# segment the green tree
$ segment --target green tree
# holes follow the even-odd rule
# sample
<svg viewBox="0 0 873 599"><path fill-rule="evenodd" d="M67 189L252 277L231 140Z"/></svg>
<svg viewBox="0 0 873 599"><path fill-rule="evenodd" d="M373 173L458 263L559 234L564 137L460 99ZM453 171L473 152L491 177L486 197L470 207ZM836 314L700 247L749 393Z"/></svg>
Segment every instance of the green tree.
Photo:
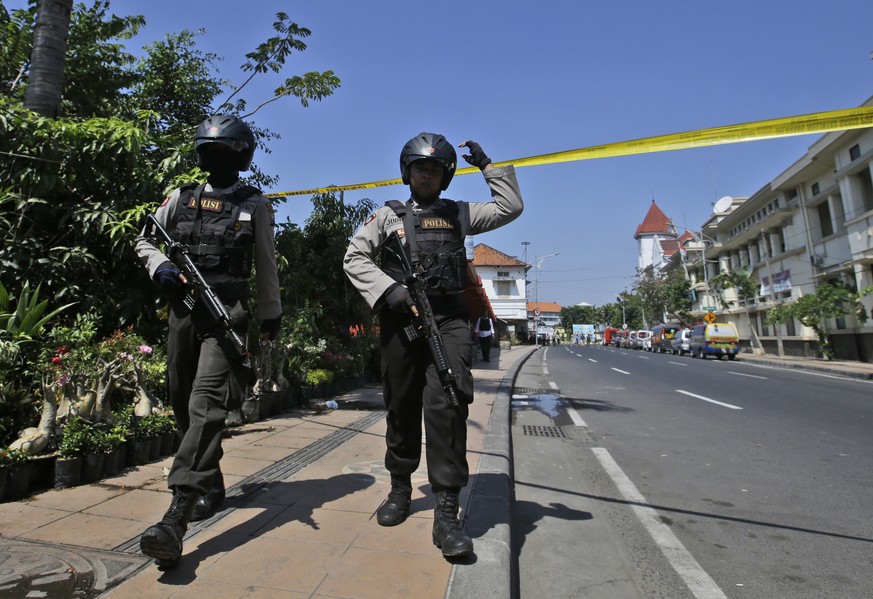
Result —
<svg viewBox="0 0 873 599"><path fill-rule="evenodd" d="M572 331L572 324L599 324L604 322L602 310L594 306L570 306L561 308L560 317L561 327L568 331Z"/></svg>
<svg viewBox="0 0 873 599"><path fill-rule="evenodd" d="M771 324L784 324L795 318L804 325L813 329L819 342L819 349L826 360L834 359L834 352L826 333L825 323L827 319L842 317L853 311L860 322L866 322L868 316L859 299L873 292L873 286L857 291L839 281L833 281L818 287L814 293L802 296L792 303L781 303L768 312L767 319Z"/></svg>
<svg viewBox="0 0 873 599"><path fill-rule="evenodd" d="M732 271L727 272L723 272L709 279L709 283L710 289L716 294L720 304L723 309L728 309L734 306L736 302L726 300L723 295L725 290L735 288L737 293L738 299L743 301L755 298L757 294L758 283L750 276L742 272Z"/></svg>
<svg viewBox="0 0 873 599"><path fill-rule="evenodd" d="M0 262L3 281L14 295L29 273L39 273L44 291L62 302L78 301L77 310L97 312L102 336L128 323L154 324L155 291L132 251L132 241L146 214L156 208L156 201L182 182L203 180L204 174L192 165L194 127L218 105L240 113L246 106L241 96L232 104L218 101L218 94L229 87L238 95L244 85L235 88L215 75L216 56L197 51L193 33L174 34L146 49L146 58L136 62L123 45L144 24L142 17L118 17L108 13L108 2L96 1L90 8L78 3L72 11L61 119L45 119L22 107L19 90L35 78L26 61L18 64L31 50L25 47L33 37L34 11L0 12L0 46L18 67L3 66L0 76L18 83L0 91L0 152L10 157L0 162ZM306 48L298 38L310 35L279 12L274 27L278 33L248 55L242 71L279 72L291 51ZM304 104L327 97L340 83L331 71L287 79L277 93L298 98ZM277 180L255 168L251 183L264 185ZM253 126L260 145L277 136ZM169 81L181 87L167 89Z"/></svg>

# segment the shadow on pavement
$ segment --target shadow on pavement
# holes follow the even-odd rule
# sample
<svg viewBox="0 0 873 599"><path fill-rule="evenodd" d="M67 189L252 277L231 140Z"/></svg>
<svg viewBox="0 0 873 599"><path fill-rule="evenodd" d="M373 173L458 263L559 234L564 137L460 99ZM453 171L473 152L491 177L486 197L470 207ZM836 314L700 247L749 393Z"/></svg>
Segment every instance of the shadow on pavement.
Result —
<svg viewBox="0 0 873 599"><path fill-rule="evenodd" d="M377 480L370 474L343 474L322 480L287 481L258 483L243 486L241 495L228 500L229 506L240 508L253 503L265 509L249 519L200 544L193 552L183 554L179 567L174 570L163 572L159 579L161 583L174 586L185 586L196 579L198 566L210 556L230 551L266 533L294 521L298 521L314 529L318 529L319 525L312 517L315 510L323 505L371 486Z"/></svg>

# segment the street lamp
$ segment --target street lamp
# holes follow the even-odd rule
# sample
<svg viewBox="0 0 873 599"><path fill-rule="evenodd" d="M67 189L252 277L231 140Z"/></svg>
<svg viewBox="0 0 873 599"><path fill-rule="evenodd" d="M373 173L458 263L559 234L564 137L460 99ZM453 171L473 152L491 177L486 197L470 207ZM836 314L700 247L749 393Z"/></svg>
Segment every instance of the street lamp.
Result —
<svg viewBox="0 0 873 599"><path fill-rule="evenodd" d="M624 302L625 302L624 298L620 297L622 296L618 294L617 299L621 305L622 313L623 328L626 327L626 315Z"/></svg>
<svg viewBox="0 0 873 599"><path fill-rule="evenodd" d="M534 323L535 345L538 346L538 324L539 316L536 312L539 310L538 299L538 290L539 278L542 262L547 258L559 255L559 253L553 253L539 258L535 258L534 264L536 268L535 283L535 298Z"/></svg>

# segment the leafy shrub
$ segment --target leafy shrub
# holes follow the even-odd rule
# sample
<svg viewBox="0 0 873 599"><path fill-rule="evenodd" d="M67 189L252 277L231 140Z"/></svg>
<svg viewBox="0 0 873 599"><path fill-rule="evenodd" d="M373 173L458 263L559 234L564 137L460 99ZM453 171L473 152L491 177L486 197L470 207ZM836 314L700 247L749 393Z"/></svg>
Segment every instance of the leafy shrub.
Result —
<svg viewBox="0 0 873 599"><path fill-rule="evenodd" d="M25 462L29 459L29 453L24 450L4 449L0 449L0 468L6 468Z"/></svg>
<svg viewBox="0 0 873 599"><path fill-rule="evenodd" d="M306 385L315 387L331 383L334 378L334 373L328 370L316 368L307 372L306 377Z"/></svg>
<svg viewBox="0 0 873 599"><path fill-rule="evenodd" d="M72 416L68 420L63 429L61 440L58 449L59 455L64 458L72 458L84 455L87 451L89 444L88 437L90 433L90 426L83 420L76 416Z"/></svg>

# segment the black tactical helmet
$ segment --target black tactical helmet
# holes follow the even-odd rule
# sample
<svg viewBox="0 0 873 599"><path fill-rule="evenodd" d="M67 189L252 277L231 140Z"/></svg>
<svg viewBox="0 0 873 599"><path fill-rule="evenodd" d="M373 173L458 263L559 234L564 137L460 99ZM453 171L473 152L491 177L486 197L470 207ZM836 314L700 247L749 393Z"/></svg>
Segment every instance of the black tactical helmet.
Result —
<svg viewBox="0 0 873 599"><path fill-rule="evenodd" d="M401 176L403 184L409 184L410 178L409 166L412 162L423 159L430 159L435 160L442 164L446 170L442 182L441 189L446 190L455 173L457 160L456 151L443 135L432 133L422 132L408 141L401 150L400 161Z"/></svg>
<svg viewBox="0 0 873 599"><path fill-rule="evenodd" d="M199 125L195 134L195 145L198 151L198 166L204 167L199 150L202 145L212 143L219 143L230 147L239 154L238 171L245 171L250 168L255 148L255 140L252 131L243 121L232 115L212 115Z"/></svg>

